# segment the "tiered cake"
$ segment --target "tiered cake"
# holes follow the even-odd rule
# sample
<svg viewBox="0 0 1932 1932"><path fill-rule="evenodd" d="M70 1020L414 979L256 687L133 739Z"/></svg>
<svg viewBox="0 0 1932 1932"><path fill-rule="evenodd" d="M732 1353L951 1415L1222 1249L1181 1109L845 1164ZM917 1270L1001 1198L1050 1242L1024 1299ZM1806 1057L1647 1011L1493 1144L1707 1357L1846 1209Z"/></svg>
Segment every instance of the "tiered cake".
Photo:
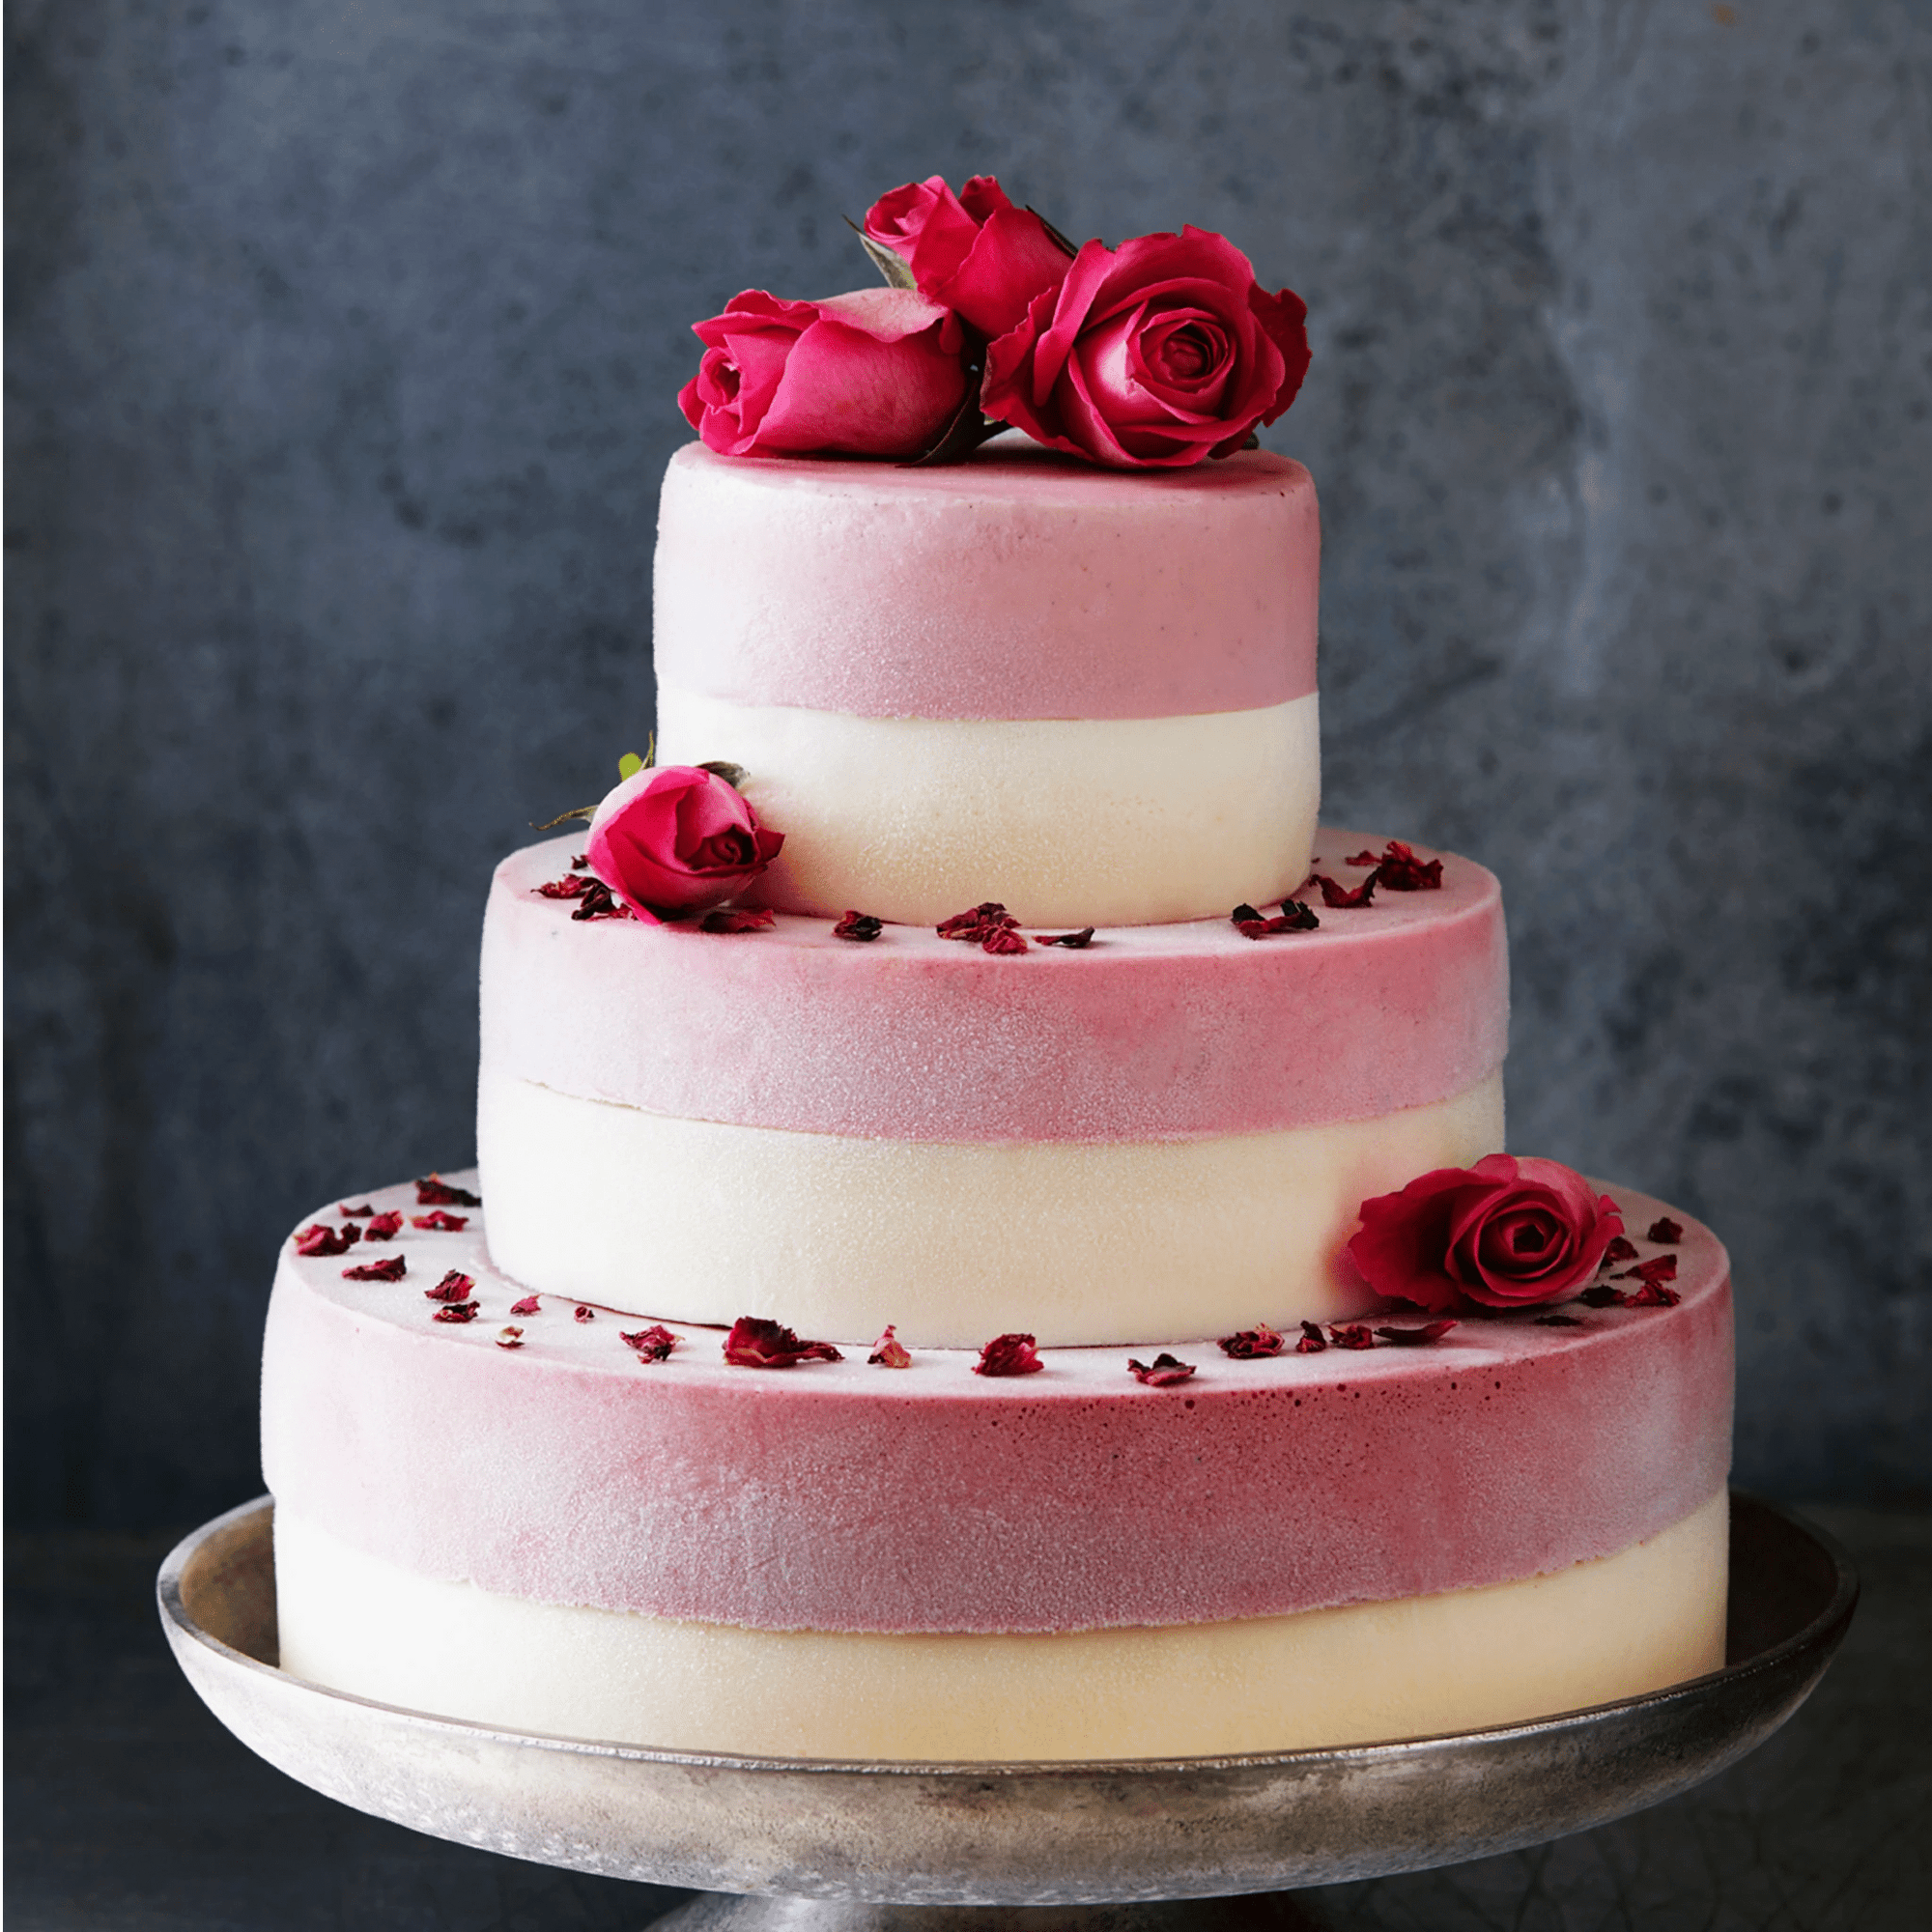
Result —
<svg viewBox="0 0 1932 1932"><path fill-rule="evenodd" d="M506 859L492 887L483 944L479 1209L447 1183L328 1209L284 1257L270 1320L263 1400L285 1668L368 1697L514 1727L688 1749L867 1758L1069 1758L1221 1753L1423 1734L1580 1706L1693 1676L1721 1662L1731 1378L1729 1283L1721 1248L1653 1202L1615 1192L1643 1286L1425 1325L1378 1297L1344 1251L1368 1201L1500 1150L1508 973L1496 881L1454 854L1377 867L1382 838L1316 829L1316 505L1306 471L1264 452L1151 475L1102 471L1009 439L952 468L727 460L690 446L667 477L656 571L661 763L723 760L783 851L739 901L777 911L762 929L585 916L578 838ZM812 1338L781 1372L720 1349L744 1316ZM1314 919L1228 916L1284 899L1314 873L1331 882ZM963 943L934 928L989 901L1006 907Z"/></svg>

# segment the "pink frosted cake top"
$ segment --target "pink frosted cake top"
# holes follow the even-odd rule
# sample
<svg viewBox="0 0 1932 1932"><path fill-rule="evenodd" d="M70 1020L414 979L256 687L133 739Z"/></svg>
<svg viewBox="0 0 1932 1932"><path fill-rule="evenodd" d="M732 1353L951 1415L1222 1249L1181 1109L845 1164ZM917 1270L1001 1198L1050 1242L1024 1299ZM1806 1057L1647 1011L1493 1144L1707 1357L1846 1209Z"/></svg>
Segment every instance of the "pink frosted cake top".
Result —
<svg viewBox="0 0 1932 1932"><path fill-rule="evenodd" d="M944 719L1151 718L1262 708L1315 691L1320 535L1314 483L1298 463L1258 450L1194 469L1127 473L1094 468L1008 436L957 466L913 469L874 464L719 458L694 442L672 458L662 493L655 574L654 659L661 685L752 704L807 707L866 716Z"/></svg>
<svg viewBox="0 0 1932 1932"><path fill-rule="evenodd" d="M1500 1066L1508 1040L1508 970L1500 891L1491 872L1447 854L1439 892L1380 893L1367 909L1322 911L1320 930L1247 940L1225 920L1103 930L1079 952L1050 947L996 957L921 927L890 926L869 945L836 939L829 920L781 916L772 930L727 936L625 921L573 922L573 901L542 898L534 889L564 874L581 838L525 848L499 866L490 895L482 955L482 1053L486 1066L574 1095L613 1101L672 1117L903 1140L1113 1142L1205 1137L1371 1119L1465 1093ZM1361 878L1343 862L1382 839L1327 829L1318 837L1322 867L1347 883Z"/></svg>
<svg viewBox="0 0 1932 1932"><path fill-rule="evenodd" d="M1609 1554L1678 1520L1721 1490L1728 1469L1732 1371L1728 1261L1709 1231L1688 1222L1677 1241L1679 1307L1562 1308L1463 1322L1435 1345L1238 1360L1195 1348L1196 1377L1176 1389L1140 1386L1122 1349L1045 1350L1043 1372L1009 1380L976 1377L967 1352L919 1351L903 1371L848 1359L768 1372L724 1364L719 1330L682 1327L669 1359L642 1364L622 1338L650 1317L545 1297L536 1313L511 1313L523 1291L490 1269L476 1209L466 1225L306 1260L285 1248L269 1319L263 1387L264 1468L278 1504L359 1548L426 1575L534 1599L773 1629L1037 1631L1251 1617L1482 1585ZM425 1293L450 1268L471 1277L474 1321L439 1323ZM343 1268L399 1254L409 1271L399 1282L348 1282ZM1654 1200L1613 1188L1634 1235L1664 1211ZM412 1190L393 1188L368 1205L418 1212ZM497 1346L504 1323L522 1327L519 1348Z"/></svg>

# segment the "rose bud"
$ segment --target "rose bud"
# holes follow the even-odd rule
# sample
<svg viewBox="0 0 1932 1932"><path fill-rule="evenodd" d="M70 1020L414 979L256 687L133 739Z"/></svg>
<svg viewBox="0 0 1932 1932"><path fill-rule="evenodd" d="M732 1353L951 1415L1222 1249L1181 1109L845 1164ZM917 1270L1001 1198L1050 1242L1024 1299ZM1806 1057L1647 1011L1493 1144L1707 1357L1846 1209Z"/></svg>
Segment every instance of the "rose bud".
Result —
<svg viewBox="0 0 1932 1932"><path fill-rule="evenodd" d="M1564 1297L1591 1281L1611 1239L1623 1232L1620 1209L1575 1171L1555 1161L1494 1154L1480 1160L1472 1170L1445 1169L1422 1175L1399 1192L1361 1203L1361 1228L1348 1242L1348 1253L1375 1292L1437 1313L1464 1300L1496 1309L1538 1304Z"/></svg>
<svg viewBox="0 0 1932 1932"><path fill-rule="evenodd" d="M954 311L985 336L998 336L1019 325L1035 298L1061 285L1072 260L1037 213L1014 207L994 177L973 177L956 196L937 174L923 183L907 184L882 196L867 213L863 229L868 239L904 259L922 295Z"/></svg>
<svg viewBox="0 0 1932 1932"><path fill-rule="evenodd" d="M699 768L675 766L639 771L607 794L592 819L586 853L589 870L644 920L651 923L721 905L761 873L782 846L783 835L761 826L752 806L735 788L714 773Z"/></svg>
<svg viewBox="0 0 1932 1932"><path fill-rule="evenodd" d="M1189 227L1179 236L1160 234L1132 239L1113 252L1096 241L1084 245L1058 290L1036 298L1020 324L989 346L981 400L985 414L1019 427L1049 446L1114 467L1186 466L1239 450L1257 425L1273 423L1291 406L1309 364L1304 303L1289 290L1270 295L1257 286L1249 260L1222 236Z"/></svg>
<svg viewBox="0 0 1932 1932"><path fill-rule="evenodd" d="M875 288L815 301L783 301L756 289L736 295L724 314L693 326L706 347L697 375L679 394L679 407L709 449L729 456L841 455L900 459L918 456L936 441L956 413L967 390L963 332L955 317L910 290Z"/></svg>

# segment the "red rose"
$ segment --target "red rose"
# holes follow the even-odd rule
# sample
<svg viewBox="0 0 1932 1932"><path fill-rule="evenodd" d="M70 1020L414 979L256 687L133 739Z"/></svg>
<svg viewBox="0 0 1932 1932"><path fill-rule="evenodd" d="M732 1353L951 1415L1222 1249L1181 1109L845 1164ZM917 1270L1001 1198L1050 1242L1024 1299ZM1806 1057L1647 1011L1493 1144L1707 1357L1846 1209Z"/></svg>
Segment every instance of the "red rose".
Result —
<svg viewBox="0 0 1932 1932"><path fill-rule="evenodd" d="M963 333L955 317L912 291L875 288L815 301L787 301L753 289L736 296L724 314L693 326L706 347L697 376L680 392L679 406L707 447L724 455L845 455L880 458L914 458L933 443L957 412L967 390Z"/></svg>
<svg viewBox="0 0 1932 1932"><path fill-rule="evenodd" d="M648 923L722 904L765 869L783 844L783 835L762 827L749 802L718 775L694 766L641 770L617 785L601 803L592 821L586 854L589 870Z"/></svg>
<svg viewBox="0 0 1932 1932"><path fill-rule="evenodd" d="M1481 1159L1472 1170L1443 1169L1425 1174L1395 1194L1372 1198L1360 1206L1362 1225L1347 1248L1368 1283L1378 1293L1438 1313L1463 1299L1498 1309L1554 1301L1588 1283L1623 1224L1617 1207L1574 1171L1554 1161L1496 1154Z"/></svg>
<svg viewBox="0 0 1932 1932"><path fill-rule="evenodd" d="M956 197L937 174L924 182L905 185L881 197L868 212L864 226L867 237L906 261L922 296L955 311L986 337L1002 335L1022 322L1033 299L1064 281L1071 260L1038 214L1014 207L993 177L973 177Z"/></svg>
<svg viewBox="0 0 1932 1932"><path fill-rule="evenodd" d="M1291 405L1309 364L1304 303L1289 290L1270 295L1257 286L1249 260L1222 237L1187 226L1179 236L1157 234L1130 240L1113 252L1096 241L1084 245L1059 288L1034 298L1023 321L989 346L981 400L983 411L1054 447L1115 467L1189 465L1239 449L1257 425L1274 422Z"/></svg>

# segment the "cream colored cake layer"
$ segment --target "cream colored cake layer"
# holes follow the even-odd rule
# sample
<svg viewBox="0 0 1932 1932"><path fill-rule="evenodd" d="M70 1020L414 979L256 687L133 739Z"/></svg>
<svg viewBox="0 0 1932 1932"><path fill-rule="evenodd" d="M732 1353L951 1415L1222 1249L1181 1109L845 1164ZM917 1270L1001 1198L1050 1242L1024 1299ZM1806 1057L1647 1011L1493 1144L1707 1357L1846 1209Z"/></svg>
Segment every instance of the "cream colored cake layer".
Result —
<svg viewBox="0 0 1932 1932"><path fill-rule="evenodd" d="M1668 1529L1608 1557L1529 1579L1434 1596L1229 1623L1038 1635L877 1635L762 1632L531 1603L406 1572L277 1511L275 1548L282 1668L307 1680L370 1699L515 1730L685 1750L876 1760L1091 1759L1202 1755L1336 1746L1479 1728L1619 1699L1706 1673L1723 1663L1727 1560L1727 1500L1721 1493Z"/></svg>
<svg viewBox="0 0 1932 1932"><path fill-rule="evenodd" d="M676 1119L562 1094L486 1070L479 1086L478 1145L488 1188L490 1252L497 1268L533 1289L654 1317L724 1326L746 1314L774 1318L808 1337L868 1345L890 1321L909 1346L973 1348L1005 1331L1033 1332L1042 1346L1143 1343L1220 1336L1263 1320L1278 1324L1356 1315L1368 1304L1337 1258L1364 1198L1398 1189L1428 1169L1468 1165L1504 1145L1501 1072L1448 1100L1366 1121L1199 1140L1113 1144L895 1142Z"/></svg>
<svg viewBox="0 0 1932 1932"><path fill-rule="evenodd" d="M786 835L782 853L747 898L786 910L836 917L848 908L903 923L931 924L986 899L1002 901L1026 924L1070 926L1154 923L1226 915L1236 903L1276 900L1307 878L1320 796L1318 700L1314 693L1268 708L1154 719L983 721L860 717L811 709L748 705L664 685L658 693L658 758L663 765L730 760L749 773L743 788L764 822Z"/></svg>

